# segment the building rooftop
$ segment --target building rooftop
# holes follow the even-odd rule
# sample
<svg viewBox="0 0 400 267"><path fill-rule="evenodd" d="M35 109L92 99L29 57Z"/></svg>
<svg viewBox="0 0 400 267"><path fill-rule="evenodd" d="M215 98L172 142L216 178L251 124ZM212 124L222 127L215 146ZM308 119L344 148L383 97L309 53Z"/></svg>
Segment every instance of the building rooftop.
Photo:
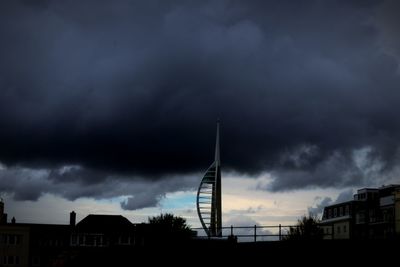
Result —
<svg viewBox="0 0 400 267"><path fill-rule="evenodd" d="M76 226L80 230L86 230L91 232L96 231L113 231L124 230L130 228L134 225L126 218L120 215L98 215L90 214L80 221Z"/></svg>

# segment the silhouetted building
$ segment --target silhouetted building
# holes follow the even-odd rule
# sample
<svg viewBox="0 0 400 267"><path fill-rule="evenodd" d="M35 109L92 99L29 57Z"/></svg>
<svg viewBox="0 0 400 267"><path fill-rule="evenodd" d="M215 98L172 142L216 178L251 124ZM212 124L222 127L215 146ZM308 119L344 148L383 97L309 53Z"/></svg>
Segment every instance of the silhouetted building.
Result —
<svg viewBox="0 0 400 267"><path fill-rule="evenodd" d="M69 224L62 225L19 223L14 220L10 224L5 220L0 226L0 266L89 266L131 266L135 264L137 258L143 250L162 249L173 246L186 247L191 244L191 237L190 232L186 233L178 231L164 225L143 223L133 224L126 218L120 215L89 215L76 224L76 212L70 212ZM4 217L4 203L1 202L0 216Z"/></svg>
<svg viewBox="0 0 400 267"><path fill-rule="evenodd" d="M30 266L29 249L30 243L30 230L28 226L5 224L0 224L0 266Z"/></svg>
<svg viewBox="0 0 400 267"><path fill-rule="evenodd" d="M207 235L210 237L222 236L222 212L221 189L221 164L220 157L219 134L219 121L217 121L216 147L215 150L215 160L208 169L205 174L202 180L198 189L196 202L198 215L202 226Z"/></svg>
<svg viewBox="0 0 400 267"><path fill-rule="evenodd" d="M120 215L88 215L76 225L71 236L71 246L86 247L100 247L121 246L134 245L135 225L131 223L128 219Z"/></svg>
<svg viewBox="0 0 400 267"><path fill-rule="evenodd" d="M29 258L30 266L56 266L65 265L69 259L69 244L71 233L71 229L70 225L41 224L15 224L20 226L26 225L29 229Z"/></svg>
<svg viewBox="0 0 400 267"><path fill-rule="evenodd" d="M14 216L10 224L4 219L0 225L0 266L57 266L65 264L68 260L69 256L69 245L71 234L71 225L37 224L25 223L17 223ZM1 200L0 209L0 217L4 218L4 202Z"/></svg>
<svg viewBox="0 0 400 267"><path fill-rule="evenodd" d="M400 185L390 185L377 188L367 188L359 189L355 195L353 200L332 205L325 207L321 224L324 230L326 239L372 239L382 239L400 237Z"/></svg>
<svg viewBox="0 0 400 267"><path fill-rule="evenodd" d="M70 229L69 225L32 224L22 223L10 223L6 224L0 225L0 266L50 266L61 261L65 262L66 258L61 257L68 251L70 236Z"/></svg>

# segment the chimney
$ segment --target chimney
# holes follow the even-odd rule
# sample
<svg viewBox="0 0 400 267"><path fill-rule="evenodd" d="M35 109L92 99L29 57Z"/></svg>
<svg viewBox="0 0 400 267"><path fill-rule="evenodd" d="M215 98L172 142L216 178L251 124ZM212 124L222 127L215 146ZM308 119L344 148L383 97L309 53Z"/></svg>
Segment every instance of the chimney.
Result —
<svg viewBox="0 0 400 267"><path fill-rule="evenodd" d="M0 218L4 213L4 203L2 198L0 198Z"/></svg>
<svg viewBox="0 0 400 267"><path fill-rule="evenodd" d="M7 224L7 215L8 214L4 213L4 203L2 198L0 198L0 224Z"/></svg>
<svg viewBox="0 0 400 267"><path fill-rule="evenodd" d="M76 224L76 214L73 210L70 214L70 226L75 226Z"/></svg>
<svg viewBox="0 0 400 267"><path fill-rule="evenodd" d="M16 222L16 220L14 216L11 221L12 224L15 224Z"/></svg>

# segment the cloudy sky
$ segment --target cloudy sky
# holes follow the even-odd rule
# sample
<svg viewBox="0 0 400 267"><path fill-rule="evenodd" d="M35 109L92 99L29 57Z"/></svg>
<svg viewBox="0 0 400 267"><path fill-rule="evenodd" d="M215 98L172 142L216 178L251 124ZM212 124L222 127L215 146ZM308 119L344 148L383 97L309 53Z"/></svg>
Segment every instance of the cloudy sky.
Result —
<svg viewBox="0 0 400 267"><path fill-rule="evenodd" d="M213 160L216 118L221 118L221 156L223 172L223 212L225 225L236 223L265 224L292 223L307 211L317 212L325 205L350 198L357 188L399 182L400 144L400 22L398 1L168 1L58 1L9 1L0 2L0 193L6 203L6 211L19 221L67 223L69 210L77 211L79 220L89 213L123 214L134 222L146 221L148 217L167 211L186 217L192 226L200 226L195 209L195 192L204 172Z"/></svg>

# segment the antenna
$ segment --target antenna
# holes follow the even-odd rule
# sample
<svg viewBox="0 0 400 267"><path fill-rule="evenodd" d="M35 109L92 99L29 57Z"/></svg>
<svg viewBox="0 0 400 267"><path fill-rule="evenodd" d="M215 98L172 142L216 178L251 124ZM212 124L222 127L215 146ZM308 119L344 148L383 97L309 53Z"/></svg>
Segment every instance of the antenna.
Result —
<svg viewBox="0 0 400 267"><path fill-rule="evenodd" d="M215 159L216 165L220 165L220 145L219 130L220 124L220 120L218 117L217 122L216 139L215 155Z"/></svg>

